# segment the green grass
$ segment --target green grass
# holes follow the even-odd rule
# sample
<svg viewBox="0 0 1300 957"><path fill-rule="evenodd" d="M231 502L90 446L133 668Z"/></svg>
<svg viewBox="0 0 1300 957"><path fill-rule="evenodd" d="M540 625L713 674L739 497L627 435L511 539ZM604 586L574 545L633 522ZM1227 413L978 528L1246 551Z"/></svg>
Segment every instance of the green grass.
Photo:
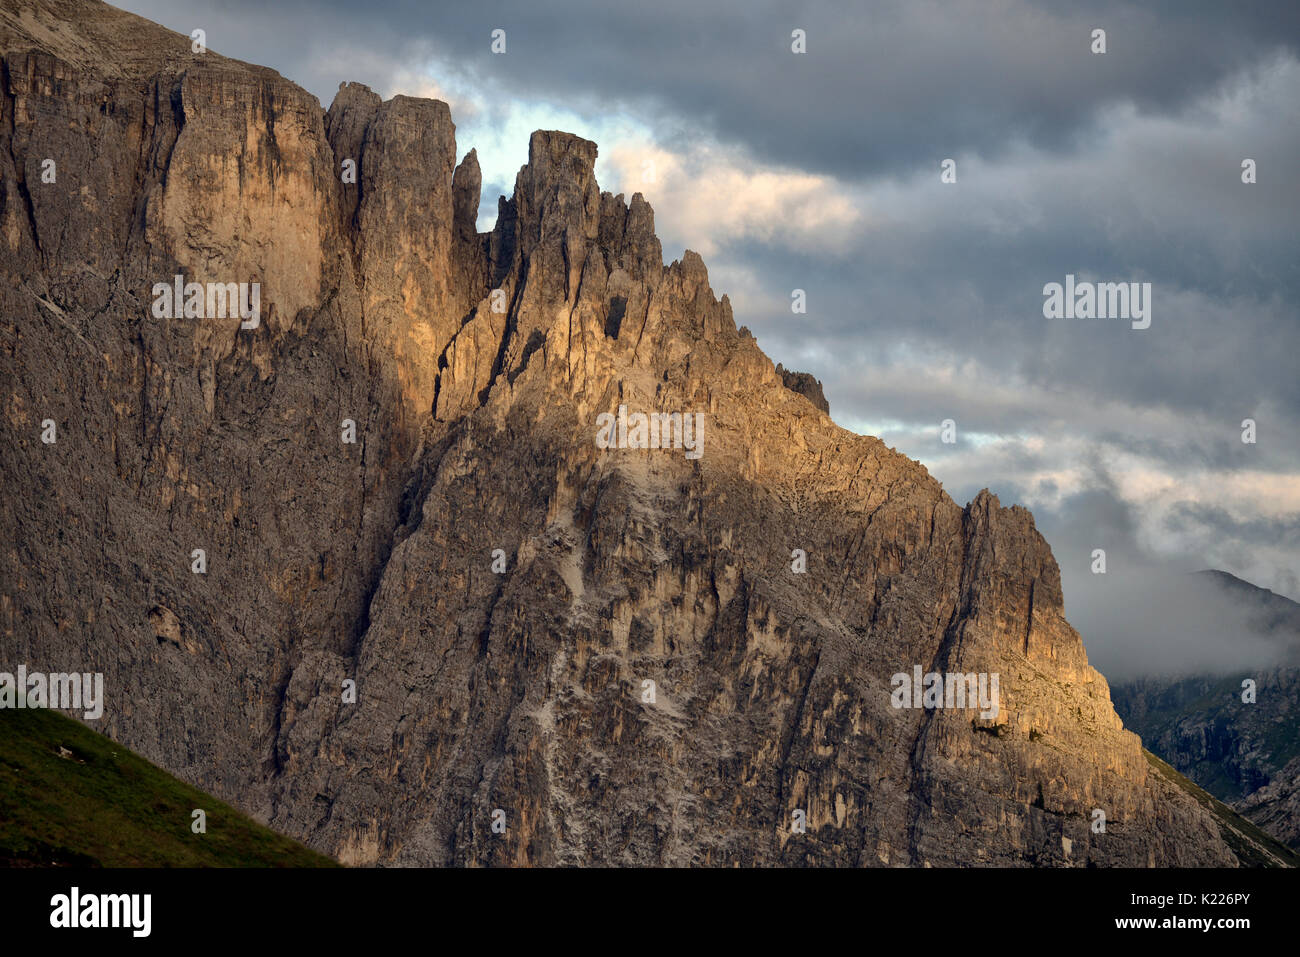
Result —
<svg viewBox="0 0 1300 957"><path fill-rule="evenodd" d="M1220 825L1224 840L1245 866L1256 867L1300 867L1300 855L1271 836L1185 777L1155 755L1143 749L1149 764L1156 773L1187 793L1213 815Z"/></svg>
<svg viewBox="0 0 1300 957"><path fill-rule="evenodd" d="M264 827L233 808L180 781L111 740L58 713L40 709L0 709L0 866L176 867L337 867L334 861ZM192 810L205 810L207 833L191 833ZM72 753L61 757L60 748Z"/></svg>

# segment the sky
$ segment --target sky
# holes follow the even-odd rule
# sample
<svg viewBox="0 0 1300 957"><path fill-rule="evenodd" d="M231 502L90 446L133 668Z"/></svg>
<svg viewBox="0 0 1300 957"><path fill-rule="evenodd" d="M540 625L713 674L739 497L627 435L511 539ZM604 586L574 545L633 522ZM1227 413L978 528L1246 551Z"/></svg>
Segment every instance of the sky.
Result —
<svg viewBox="0 0 1300 957"><path fill-rule="evenodd" d="M342 81L361 81L381 94L437 97L450 103L460 154L476 147L484 178L479 229L491 228L499 195L510 195L533 129L565 129L598 142L600 187L648 199L669 261L691 248L704 257L716 295L729 294L738 324L748 326L772 360L821 378L834 420L921 461L961 505L986 486L1004 503L1030 507L1061 568L1068 620L1082 633L1092 662L1110 678L1266 664L1270 642L1243 640L1188 571L1215 567L1300 601L1300 3L1149 0L1145 3L903 0L855 4L657 0L620 9L604 0L444 3L125 0L118 5L185 34L203 27L211 50L276 69L329 104ZM1150 327L1138 330L1128 319L1046 318L1044 288L1070 275L1080 282L1150 283ZM806 313L792 312L794 290L805 291ZM1254 420L1255 442L1242 442L1244 420ZM1106 551L1106 573L1096 574L1095 549ZM1243 183L1244 160L1254 160L1254 183ZM956 441L944 442L943 421L952 419Z"/></svg>

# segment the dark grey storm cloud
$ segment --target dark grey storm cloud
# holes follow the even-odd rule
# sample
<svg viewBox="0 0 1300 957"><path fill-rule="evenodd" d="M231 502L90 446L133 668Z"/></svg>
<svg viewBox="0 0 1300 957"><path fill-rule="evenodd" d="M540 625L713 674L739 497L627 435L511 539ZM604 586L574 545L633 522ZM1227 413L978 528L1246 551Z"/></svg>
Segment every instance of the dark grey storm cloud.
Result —
<svg viewBox="0 0 1300 957"><path fill-rule="evenodd" d="M1279 49L1300 50L1300 5L1290 2L1007 3L997 5L896 0L880 3L704 2L685 0L614 4L597 0L449 3L396 0L266 3L244 0L205 5L191 0L134 0L124 5L185 33L191 19L278 24L257 37L239 39L286 72L316 48L342 39L410 58L425 50L508 96L545 96L607 108L612 102L632 102L665 116L686 136L702 128L747 145L762 159L850 179L934 162L965 150L993 156L1018 139L1063 149L1087 127L1100 106L1126 100L1147 113L1175 111L1240 69ZM341 77L311 76L299 70L289 74L328 101ZM1108 32L1104 64L1088 50L1094 27ZM489 34L505 29L508 55L492 55ZM791 31L807 31L807 54L791 55ZM209 31L212 48L245 58L216 31Z"/></svg>

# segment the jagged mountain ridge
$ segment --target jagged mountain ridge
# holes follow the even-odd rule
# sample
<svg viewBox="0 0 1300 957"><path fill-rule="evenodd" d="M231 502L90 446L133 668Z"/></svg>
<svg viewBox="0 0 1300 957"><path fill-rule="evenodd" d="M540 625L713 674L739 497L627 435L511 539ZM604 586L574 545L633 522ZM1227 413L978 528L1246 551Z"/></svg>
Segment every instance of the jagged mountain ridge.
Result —
<svg viewBox="0 0 1300 957"><path fill-rule="evenodd" d="M1150 768L1062 612L1059 570L1028 512L983 493L963 510L923 468L871 438L851 434L790 388L713 291L697 254L664 266L649 204L600 192L593 173L596 145L566 133L540 132L490 235L472 228L481 180L473 152L459 162L447 105L344 85L329 110L274 72L190 49L190 40L97 2L0 2L4 140L0 161L5 448L0 614L7 658L106 673L106 731L157 763L350 864L1234 864L1238 859L1215 817ZM889 676L912 668L1001 674L1001 713L990 723L962 711L892 709ZM250 331L234 319L152 320L149 291L178 274L196 282L261 281L263 321ZM704 414L704 455L597 448L596 417L618 409ZM356 185L340 181L342 159L357 161ZM808 553L807 575L790 571L794 548ZM343 419L356 421L358 444L340 442ZM59 424L54 446L39 441L43 420ZM44 158L57 160L58 182L40 181ZM192 574L190 554L201 546L209 568ZM793 811L807 813L807 833L791 833ZM1107 831L1091 831L1093 808L1105 810ZM357 681L356 704L341 700L346 679Z"/></svg>

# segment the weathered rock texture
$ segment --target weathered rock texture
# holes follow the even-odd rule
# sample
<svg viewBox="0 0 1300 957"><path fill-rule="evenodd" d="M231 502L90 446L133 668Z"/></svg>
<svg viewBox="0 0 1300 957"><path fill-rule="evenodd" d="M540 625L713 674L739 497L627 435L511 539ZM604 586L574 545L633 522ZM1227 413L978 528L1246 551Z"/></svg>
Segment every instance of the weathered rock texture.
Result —
<svg viewBox="0 0 1300 957"><path fill-rule="evenodd" d="M0 618L4 659L50 670L103 670L109 695L102 729L165 767L346 862L364 864L1231 864L1238 861L1212 816L1149 768L1063 615L1059 570L1029 514L985 493L962 509L918 463L838 426L792 390L714 292L695 252L665 267L648 203L599 192L593 142L541 131L490 236L473 231L481 177L472 151L460 164L447 105L344 86L330 110L273 72L190 50L189 40L95 2L0 2L0 225L5 267L0 293L4 423ZM179 273L191 281L261 281L263 323L249 331L234 320L150 318L151 287ZM1002 710L991 722L968 710L893 709L890 676L913 669L999 673ZM597 448L597 415L635 411L703 414L703 452ZM339 441L344 418L357 423L357 444ZM57 161L57 182L41 182L42 159ZM190 571L195 548L206 550L207 574ZM1106 833L1090 831L1093 808L1105 809ZM57 443L40 441L43 420L57 422ZM341 181L343 160L356 160L357 184ZM792 572L792 550L807 552L807 573ZM807 813L807 833L792 833L793 811ZM505 811L505 834L492 832L493 809Z"/></svg>
<svg viewBox="0 0 1300 957"><path fill-rule="evenodd" d="M824 395L822 383L809 373L786 370L779 362L775 370L787 388L804 396L823 412L829 414L829 405Z"/></svg>
<svg viewBox="0 0 1300 957"><path fill-rule="evenodd" d="M1295 849L1300 849L1300 757L1293 759L1273 774L1269 783L1235 804L1236 810L1274 837Z"/></svg>

